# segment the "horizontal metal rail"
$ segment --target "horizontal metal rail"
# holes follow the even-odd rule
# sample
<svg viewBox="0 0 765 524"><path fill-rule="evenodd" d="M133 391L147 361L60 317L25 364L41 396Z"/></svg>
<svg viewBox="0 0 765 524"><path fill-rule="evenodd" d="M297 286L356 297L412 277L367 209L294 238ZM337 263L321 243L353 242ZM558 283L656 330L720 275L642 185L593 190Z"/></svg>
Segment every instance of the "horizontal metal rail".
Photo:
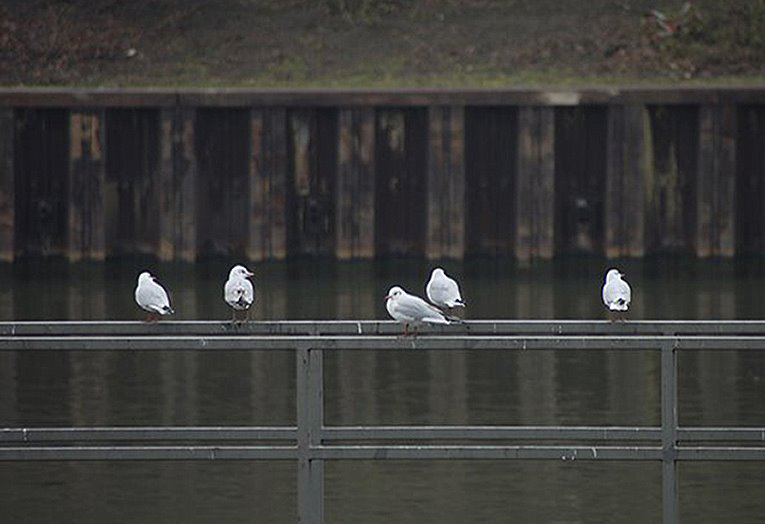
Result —
<svg viewBox="0 0 765 524"><path fill-rule="evenodd" d="M73 446L69 447L57 446L0 447L0 461L99 461L122 460L293 460L297 458L297 446L234 446L191 445L187 446Z"/></svg>
<svg viewBox="0 0 765 524"><path fill-rule="evenodd" d="M242 323L215 321L162 321L155 323L128 321L72 321L54 322L36 321L14 322L0 322L0 336L70 336L74 335L93 336L202 336L235 335L300 335L304 336L349 335L401 335L402 325L393 321L360 320L298 321L253 321ZM613 322L597 320L470 320L449 325L422 326L421 337L436 334L459 335L504 335L511 336L534 335L615 335L619 336L638 335L648 336L665 335L765 335L765 321L709 320L678 321L674 320L647 320L620 322Z"/></svg>
<svg viewBox="0 0 765 524"><path fill-rule="evenodd" d="M368 441L372 440L419 441L454 440L460 441L501 440L532 440L649 441L661 439L661 427L593 426L323 426L320 437L324 441ZM272 427L199 426L195 427L108 427L70 428L59 427L47 428L0 428L0 444L50 442L62 443L81 442L205 441L295 441L297 436L296 426ZM765 427L737 428L707 427L689 427L677 429L678 441L722 441L765 442Z"/></svg>
<svg viewBox="0 0 765 524"><path fill-rule="evenodd" d="M0 336L0 351L211 351L294 350L301 347L322 350L559 350L624 350L657 351L664 345L669 344L678 350L761 350L765 345L765 336L621 336L613 335L603 336L587 335L562 336L438 335L414 337L388 336L317 336L221 335L214 336Z"/></svg>
<svg viewBox="0 0 765 524"><path fill-rule="evenodd" d="M248 441L263 440L276 441L296 439L297 431L296 427L223 427L208 426L204 427L127 427L49 428L0 428L0 443L73 442L86 442L90 441L107 442L120 442L173 441Z"/></svg>
<svg viewBox="0 0 765 524"><path fill-rule="evenodd" d="M115 460L293 460L298 462L298 513L300 522L323 522L324 460L617 460L658 461L662 464L663 521L677 522L677 461L765 461L765 427L679 427L677 409L677 352L694 350L765 351L765 321L648 321L628 322L539 320L535 321L482 320L449 325L423 327L418 337L402 337L400 324L388 321L199 322L0 322L0 351L292 351L296 352L297 409L296 426L242 427L101 427L79 428L0 428L0 461ZM537 351L561 350L652 351L661 354L661 423L659 427L587 426L325 426L323 416L323 351L395 350L482 350Z"/></svg>

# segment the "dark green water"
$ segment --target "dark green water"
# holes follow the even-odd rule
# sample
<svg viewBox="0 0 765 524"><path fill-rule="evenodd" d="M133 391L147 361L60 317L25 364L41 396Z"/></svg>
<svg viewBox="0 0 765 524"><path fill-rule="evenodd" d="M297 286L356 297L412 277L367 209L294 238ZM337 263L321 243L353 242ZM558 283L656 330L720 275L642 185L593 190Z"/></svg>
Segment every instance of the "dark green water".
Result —
<svg viewBox="0 0 765 524"><path fill-rule="evenodd" d="M616 352L515 353L487 352L350 352L325 355L326 420L327 424L378 424L659 425L659 363L657 353ZM0 353L0 426L207 425L266 425L295 423L294 355L290 353L31 353ZM618 462L490 461L357 461L326 464L326 522L405 523L519 522L659 522L661 515L661 473L659 464ZM295 522L296 468L293 462L0 463L0 505L5 522ZM0 267L0 317L4 319L141 319L132 297L138 270L151 269L170 290L178 319L227 319L230 314L222 300L222 285L231 261L216 261L190 266L132 262L86 265L33 262ZM421 295L430 267L424 260L364 263L301 262L256 265L256 319L387 319L382 298L394 283ZM604 318L599 290L608 262L586 257L519 269L510 261L473 261L443 265L461 282L470 318ZM765 319L765 270L760 262L726 262L665 259L619 263L633 287L632 319ZM686 426L723 425L765 426L765 352L708 352L680 355L679 422ZM765 463L680 463L680 512L683 522L760 522L765 512Z"/></svg>

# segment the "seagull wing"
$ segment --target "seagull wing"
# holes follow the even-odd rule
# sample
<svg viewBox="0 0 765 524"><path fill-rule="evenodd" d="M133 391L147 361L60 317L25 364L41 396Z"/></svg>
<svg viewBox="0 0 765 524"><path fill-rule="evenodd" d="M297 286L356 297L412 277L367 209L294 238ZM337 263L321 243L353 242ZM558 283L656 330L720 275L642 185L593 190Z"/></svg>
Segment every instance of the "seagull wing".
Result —
<svg viewBox="0 0 765 524"><path fill-rule="evenodd" d="M618 280L612 280L604 285L602 292L603 301L610 310L626 311L628 308L631 301L631 289L628 283L620 279Z"/></svg>
<svg viewBox="0 0 765 524"><path fill-rule="evenodd" d="M224 287L224 299L232 308L242 310L248 309L252 304L254 300L254 288L249 280L242 278L234 278L227 281Z"/></svg>
<svg viewBox="0 0 765 524"><path fill-rule="evenodd" d="M441 311L429 304L422 299L413 295L408 294L397 298L394 310L396 314L401 316L403 320L407 320L415 322L441 323L446 324L450 323L449 321Z"/></svg>
<svg viewBox="0 0 765 524"><path fill-rule="evenodd" d="M136 291L136 302L144 309L151 312L155 312L163 315L173 313L167 292L158 282L152 280L139 287Z"/></svg>

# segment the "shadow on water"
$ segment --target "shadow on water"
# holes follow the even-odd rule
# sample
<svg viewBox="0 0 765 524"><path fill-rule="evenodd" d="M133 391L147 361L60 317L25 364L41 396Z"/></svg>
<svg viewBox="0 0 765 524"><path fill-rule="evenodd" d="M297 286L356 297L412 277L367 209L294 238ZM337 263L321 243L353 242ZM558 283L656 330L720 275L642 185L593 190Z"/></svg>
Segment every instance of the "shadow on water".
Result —
<svg viewBox="0 0 765 524"><path fill-rule="evenodd" d="M658 354L635 352L377 352L334 352L325 355L325 415L327 424L387 424L658 425L660 412ZM0 353L0 426L207 425L281 425L295 423L294 355L288 352L132 353L70 352ZM328 522L611 521L655 522L661 518L660 465L651 463L458 462L353 462L327 464L327 518ZM4 514L11 520L74 522L252 521L287 522L295 521L295 468L293 463L9 463L0 468L0 481L5 493ZM680 258L610 261L586 256L520 266L510 259L474 259L463 262L443 261L443 267L460 281L470 318L605 318L599 292L605 270L619 266L633 287L632 319L765 319L765 306L759 296L765 284L765 270L760 260L702 261ZM179 319L230 319L230 313L222 299L222 286L232 261L220 259L193 264L162 264L150 259L121 259L98 265L32 259L0 267L0 316L3 320L60 319L142 319L132 297L137 273L146 267L169 288ZM325 259L256 264L256 319L387 319L382 298L393 284L421 295L432 264L419 258L340 263ZM680 425L765 425L765 356L761 352L705 352L680 354L679 394ZM684 464L680 465L681 518L691 522L754 521L765 512L765 501L758 496L765 474L756 464Z"/></svg>

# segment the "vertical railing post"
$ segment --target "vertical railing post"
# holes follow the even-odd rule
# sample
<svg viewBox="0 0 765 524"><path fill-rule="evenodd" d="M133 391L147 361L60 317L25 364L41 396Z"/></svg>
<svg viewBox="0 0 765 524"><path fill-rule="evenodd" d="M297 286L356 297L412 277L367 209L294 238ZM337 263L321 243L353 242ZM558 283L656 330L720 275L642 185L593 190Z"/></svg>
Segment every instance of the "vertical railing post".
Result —
<svg viewBox="0 0 765 524"><path fill-rule="evenodd" d="M673 524L678 522L677 463L677 363L676 344L674 340L662 345L661 352L661 417L662 439L662 512L664 524Z"/></svg>
<svg viewBox="0 0 765 524"><path fill-rule="evenodd" d="M321 444L322 439L321 435L323 423L323 358L321 349L299 348L297 352L297 429L298 463L297 489L298 493L298 522L302 524L323 524L323 497L324 461L313 456L314 449Z"/></svg>

